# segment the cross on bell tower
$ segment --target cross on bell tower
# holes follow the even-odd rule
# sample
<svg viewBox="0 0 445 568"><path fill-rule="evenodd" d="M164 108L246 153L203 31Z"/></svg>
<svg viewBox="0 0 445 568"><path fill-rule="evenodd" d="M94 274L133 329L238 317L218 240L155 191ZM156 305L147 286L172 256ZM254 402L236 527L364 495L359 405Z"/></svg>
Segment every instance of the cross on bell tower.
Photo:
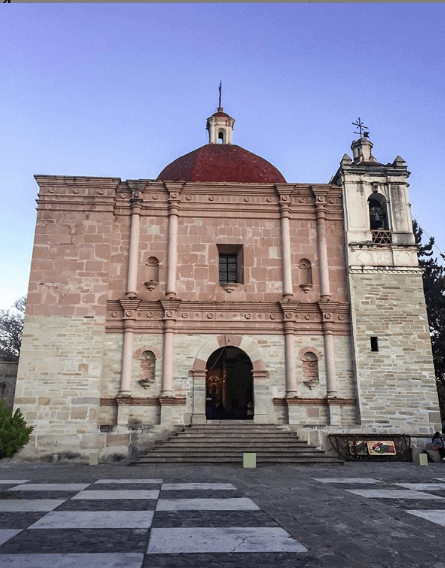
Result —
<svg viewBox="0 0 445 568"><path fill-rule="evenodd" d="M369 139L369 132L364 124L359 117L357 121L352 123L359 130L354 133L359 134L360 138L352 142L351 148L353 152L354 163L369 162L376 162L375 158L372 154L373 143Z"/></svg>

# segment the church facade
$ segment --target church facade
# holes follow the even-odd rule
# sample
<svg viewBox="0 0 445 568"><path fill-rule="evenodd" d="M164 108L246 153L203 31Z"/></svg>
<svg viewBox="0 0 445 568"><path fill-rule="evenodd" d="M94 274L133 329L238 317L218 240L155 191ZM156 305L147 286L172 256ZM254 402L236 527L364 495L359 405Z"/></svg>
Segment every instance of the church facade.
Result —
<svg viewBox="0 0 445 568"><path fill-rule="evenodd" d="M23 456L71 452L87 455L92 449L102 456L144 449L183 425L230 420L283 425L324 449L328 433L381 433L429 434L440 427L440 420L422 282L411 223L406 164L399 156L391 163L381 164L373 157L371 140L363 136L352 143L353 158L345 155L329 184L288 183L272 164L233 143L234 120L220 108L207 121L209 143L170 163L156 179L122 180L118 178L35 176L39 187L37 222L26 315L15 402L35 429Z"/></svg>

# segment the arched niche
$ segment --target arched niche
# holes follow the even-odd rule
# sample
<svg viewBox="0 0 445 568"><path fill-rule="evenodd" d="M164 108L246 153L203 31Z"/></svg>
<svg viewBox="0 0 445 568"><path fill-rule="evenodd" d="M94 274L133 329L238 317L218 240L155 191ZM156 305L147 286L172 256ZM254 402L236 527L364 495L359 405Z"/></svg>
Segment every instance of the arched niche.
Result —
<svg viewBox="0 0 445 568"><path fill-rule="evenodd" d="M369 216L370 226L370 230L389 230L388 214L387 207L387 201L385 197L381 194L377 192L373 192L368 199Z"/></svg>

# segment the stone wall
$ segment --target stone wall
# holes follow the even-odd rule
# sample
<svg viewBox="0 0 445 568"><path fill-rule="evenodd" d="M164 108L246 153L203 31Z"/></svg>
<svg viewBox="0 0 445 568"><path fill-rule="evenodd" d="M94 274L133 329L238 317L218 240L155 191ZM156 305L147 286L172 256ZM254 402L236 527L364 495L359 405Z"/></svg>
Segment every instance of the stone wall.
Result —
<svg viewBox="0 0 445 568"><path fill-rule="evenodd" d="M14 401L14 397L16 385L18 362L0 361L0 400L3 400L7 408L13 408Z"/></svg>
<svg viewBox="0 0 445 568"><path fill-rule="evenodd" d="M65 317L61 316L37 316L27 315L19 366L15 402L15 407L20 407L28 424L35 426L30 441L22 453L32 456L35 452L51 454L61 451L81 451L99 447L103 445L98 434L97 419L100 393L100 379L102 372L102 358L104 350L104 318Z"/></svg>
<svg viewBox="0 0 445 568"><path fill-rule="evenodd" d="M364 274L351 274L353 309L355 313L354 335L357 366L357 375L362 431L373 432L391 432L413 434L426 434L440 429L440 417L421 275L420 271L405 273L388 270L384 272L371 272ZM371 337L377 337L378 351L371 351Z"/></svg>

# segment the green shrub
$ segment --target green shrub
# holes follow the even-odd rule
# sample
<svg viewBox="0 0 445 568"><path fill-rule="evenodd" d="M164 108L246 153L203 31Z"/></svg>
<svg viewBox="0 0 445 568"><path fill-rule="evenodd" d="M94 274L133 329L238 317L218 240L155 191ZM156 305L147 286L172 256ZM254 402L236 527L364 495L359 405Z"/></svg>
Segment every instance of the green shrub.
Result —
<svg viewBox="0 0 445 568"><path fill-rule="evenodd" d="M0 401L0 459L5 457L10 458L13 456L29 442L30 435L33 430L33 426L27 426L20 409L17 409L13 415L12 409L5 408L4 401Z"/></svg>

